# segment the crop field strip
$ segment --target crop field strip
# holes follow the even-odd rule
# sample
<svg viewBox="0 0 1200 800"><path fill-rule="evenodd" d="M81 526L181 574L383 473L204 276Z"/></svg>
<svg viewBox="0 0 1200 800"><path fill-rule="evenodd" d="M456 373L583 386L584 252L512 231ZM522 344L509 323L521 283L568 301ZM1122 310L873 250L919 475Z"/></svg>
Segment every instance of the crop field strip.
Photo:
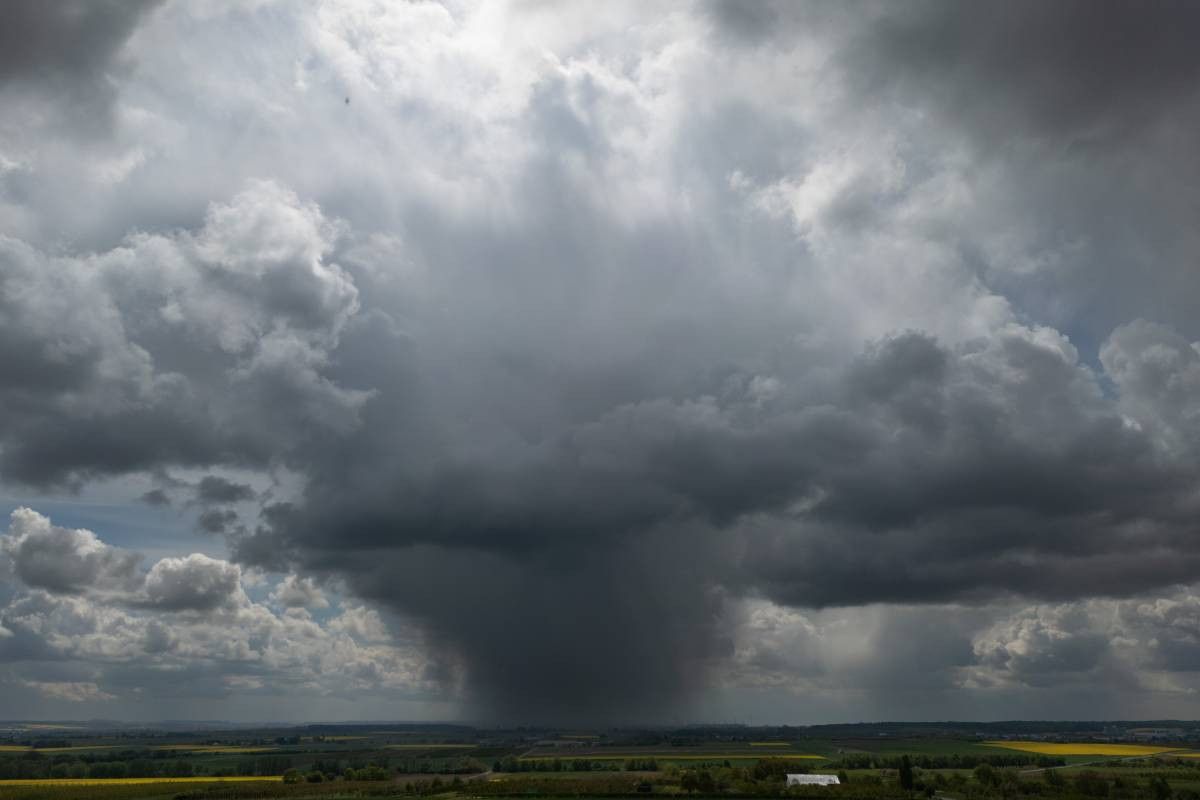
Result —
<svg viewBox="0 0 1200 800"><path fill-rule="evenodd" d="M0 779L0 787L7 786L89 786L134 785L170 783L220 783L243 782L282 782L282 776L191 776L185 777L106 778L55 778L33 779Z"/></svg>
<svg viewBox="0 0 1200 800"><path fill-rule="evenodd" d="M475 744L407 744L387 744L382 746L387 749L418 751L425 750L458 750L473 749L479 746Z"/></svg>
<svg viewBox="0 0 1200 800"><path fill-rule="evenodd" d="M13 732L21 731L27 733L37 733L87 730L87 726L77 725L40 723L34 724L5 726L6 731Z"/></svg>
<svg viewBox="0 0 1200 800"><path fill-rule="evenodd" d="M246 754L277 752L281 748L274 746L201 745L197 744L141 745L129 743L115 744L65 746L59 747L43 747L35 748L25 745L0 745L0 753L20 753L35 752L49 754L110 750L151 751L189 753L217 753Z"/></svg>
<svg viewBox="0 0 1200 800"><path fill-rule="evenodd" d="M981 743L986 746L1052 756L1086 755L1126 757L1149 756L1168 753L1186 749L1181 747L1096 742L1084 743L1073 743L1021 741L988 741Z"/></svg>
<svg viewBox="0 0 1200 800"><path fill-rule="evenodd" d="M662 761L674 761L697 760L713 761L725 759L730 760L756 760L763 757L762 753L744 752L746 751L732 752L727 751L701 754L682 754L666 752L643 752L616 754L569 753L552 755L537 754L519 757L517 761L552 761L556 759L566 762L575 760L592 761L623 761L633 759L650 759ZM793 759L830 760L826 756L811 754L799 754L789 753L778 758Z"/></svg>
<svg viewBox="0 0 1200 800"><path fill-rule="evenodd" d="M0 752L29 752L35 750L40 753L51 753L78 752L100 750L125 749L151 749L144 746L125 744L106 744L104 745L84 745L53 747L43 747L35 748L24 745L8 745L0 746Z"/></svg>
<svg viewBox="0 0 1200 800"><path fill-rule="evenodd" d="M160 751L206 753L256 753L277 752L280 748L273 746L253 746L172 744L155 746L149 749Z"/></svg>

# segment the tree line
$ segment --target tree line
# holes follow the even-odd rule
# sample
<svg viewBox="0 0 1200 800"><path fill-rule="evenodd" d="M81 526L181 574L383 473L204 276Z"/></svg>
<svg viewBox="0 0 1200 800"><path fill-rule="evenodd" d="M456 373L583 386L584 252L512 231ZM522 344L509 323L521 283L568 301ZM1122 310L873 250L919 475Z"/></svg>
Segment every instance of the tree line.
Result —
<svg viewBox="0 0 1200 800"><path fill-rule="evenodd" d="M575 759L522 759L512 756L494 761L493 772L598 772L621 771L621 763L617 761L605 760L595 760L579 758Z"/></svg>
<svg viewBox="0 0 1200 800"><path fill-rule="evenodd" d="M125 758L115 757L111 754L61 754L50 757L39 754L34 757L27 753L19 757L0 758L0 779L76 779L180 777L229 774L244 775L279 775L292 766L292 759L282 756L269 756L240 760L235 767L213 770L201 763L183 758L149 757L136 757L136 751L126 751Z"/></svg>
<svg viewBox="0 0 1200 800"><path fill-rule="evenodd" d="M924 754L907 756L886 756L868 753L843 754L839 759L830 762L823 768L836 769L899 769L903 759L908 759L911 766L922 769L972 769L985 763L994 768L1017 767L1027 767L1046 768L1066 765L1065 759L1029 753L999 754Z"/></svg>

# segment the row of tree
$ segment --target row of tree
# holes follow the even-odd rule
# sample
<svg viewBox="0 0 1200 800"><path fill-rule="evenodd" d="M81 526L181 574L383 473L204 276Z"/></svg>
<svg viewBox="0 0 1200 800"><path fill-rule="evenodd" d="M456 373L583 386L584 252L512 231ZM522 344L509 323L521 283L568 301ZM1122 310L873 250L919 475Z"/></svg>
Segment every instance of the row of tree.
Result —
<svg viewBox="0 0 1200 800"><path fill-rule="evenodd" d="M321 783L333 781L340 779L347 781L386 781L392 779L392 772L380 765L370 765L360 768L346 768L341 773L329 772L314 768L304 772L298 769L289 769L283 773L283 782L288 784L305 783Z"/></svg>
<svg viewBox="0 0 1200 800"><path fill-rule="evenodd" d="M109 753L56 754L52 757L42 756L31 759L24 754L18 757L0 758L0 779L125 778L184 777L199 775L279 775L293 766L293 760L287 756L272 755L240 759L235 763L220 767L197 760L181 758L177 752L171 759L126 750L127 758L118 758Z"/></svg>
<svg viewBox="0 0 1200 800"><path fill-rule="evenodd" d="M180 759L172 761L158 760L110 761L98 761L90 763L80 760L59 761L14 759L0 759L0 779L40 779L97 778L188 777L197 774L195 766L192 762Z"/></svg>
<svg viewBox="0 0 1200 800"><path fill-rule="evenodd" d="M403 774L476 774L485 770L485 765L476 759L468 757L460 757L451 759L417 758L401 759L395 766L396 771Z"/></svg>
<svg viewBox="0 0 1200 800"><path fill-rule="evenodd" d="M1030 767L1043 768L1066 765L1065 759L1029 753L997 754L924 754L909 756L889 756L867 753L843 754L825 767L836 769L899 769L902 759L907 758L911 766L922 769L971 769L983 764L995 767Z"/></svg>
<svg viewBox="0 0 1200 800"><path fill-rule="evenodd" d="M617 771L621 770L621 763L616 761L583 759L562 759L558 758L548 759L522 759L511 756L495 761L493 765L493 771L514 773L519 772L596 772Z"/></svg>

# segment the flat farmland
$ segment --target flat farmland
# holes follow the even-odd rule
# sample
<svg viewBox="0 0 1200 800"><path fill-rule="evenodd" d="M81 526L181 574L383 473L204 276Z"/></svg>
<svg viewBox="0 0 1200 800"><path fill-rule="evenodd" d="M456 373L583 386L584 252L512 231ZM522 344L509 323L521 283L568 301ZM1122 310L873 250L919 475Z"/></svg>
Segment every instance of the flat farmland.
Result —
<svg viewBox="0 0 1200 800"><path fill-rule="evenodd" d="M195 800L268 800L272 798L340 798L379 795L395 796L403 787L375 782L340 781L315 784L286 784L278 778L208 778L193 780L180 779L122 780L67 782L49 786L0 782L0 800L175 800L181 796Z"/></svg>
<svg viewBox="0 0 1200 800"><path fill-rule="evenodd" d="M238 786L269 785L284 786L279 776L261 777L209 777L84 779L0 780L0 800L111 800L173 798L183 789L201 789L205 787L232 789Z"/></svg>
<svg viewBox="0 0 1200 800"><path fill-rule="evenodd" d="M784 772L844 772L849 784L840 790L799 792L799 796L864 800L907 800L897 782L902 755L912 757L920 790L946 791L945 797L1003 800L1004 787L988 776L1005 775L1054 795L1043 800L1078 800L1080 786L1136 787L1125 800L1149 800L1152 782L1166 780L1173 791L1200 791L1200 747L1090 741L1037 741L1023 731L1001 732L986 738L970 729L957 736L916 733L808 735L785 729L600 730L596 733L531 728L470 731L436 726L408 731L379 727L326 725L321 727L153 732L144 736L107 732L85 737L74 732L8 741L0 748L0 800L250 800L386 796L437 797L453 800L492 797L658 797L785 796ZM1172 800L1199 800L1181 793Z"/></svg>
<svg viewBox="0 0 1200 800"><path fill-rule="evenodd" d="M421 751L440 752L460 750L469 750L477 748L479 746L471 743L443 744L434 744L405 743L401 744L387 744L383 745L383 749L407 751Z"/></svg>
<svg viewBox="0 0 1200 800"><path fill-rule="evenodd" d="M281 748L270 746L252 746L218 745L178 744L170 745L162 745L150 748L155 751L174 752L191 752L201 754L205 753L224 754L250 754L274 752Z"/></svg>
<svg viewBox="0 0 1200 800"><path fill-rule="evenodd" d="M1148 745L1094 742L1070 743L1026 741L991 741L982 743L989 747L1013 750L1048 756L1107 756L1128 758L1142 756L1150 756L1185 749L1171 745Z"/></svg>
<svg viewBox="0 0 1200 800"><path fill-rule="evenodd" d="M531 750L521 756L521 760L546 760L559 759L565 761L580 759L593 761L643 759L653 759L663 761L683 761L733 759L752 759L773 758L827 760L826 754L800 749L792 743L773 743L769 746L749 743L738 744L695 747L648 746L644 747L605 747L543 748Z"/></svg>
<svg viewBox="0 0 1200 800"><path fill-rule="evenodd" d="M278 782L282 780L282 776L230 776L226 777L207 776L203 777L173 777L93 779L89 778L41 779L0 779L0 787L13 786L45 786L49 787L68 786L96 786L162 784L243 782L273 781Z"/></svg>
<svg viewBox="0 0 1200 800"><path fill-rule="evenodd" d="M886 756L918 755L940 756L963 755L983 755L1002 752L995 750L988 744L966 739L902 738L882 738L876 739L857 738L831 740L823 746L814 742L814 749L833 755L863 753Z"/></svg>
<svg viewBox="0 0 1200 800"><path fill-rule="evenodd" d="M150 745L126 743L114 744L75 745L33 748L27 745L0 745L0 752L22 753L35 752L43 754L81 753L91 751L134 750L146 750L152 752L207 753L248 754L274 752L281 748L274 746L249 746L181 743L157 745Z"/></svg>

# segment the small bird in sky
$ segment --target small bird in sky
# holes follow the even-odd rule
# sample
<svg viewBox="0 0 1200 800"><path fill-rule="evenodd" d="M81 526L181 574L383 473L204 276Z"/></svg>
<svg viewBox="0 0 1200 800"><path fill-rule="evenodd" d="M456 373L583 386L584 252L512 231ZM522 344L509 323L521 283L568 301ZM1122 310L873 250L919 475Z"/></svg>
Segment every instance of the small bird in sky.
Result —
<svg viewBox="0 0 1200 800"><path fill-rule="evenodd" d="M345 104L348 105L350 104L350 99L347 95L347 97L345 97Z"/></svg>

